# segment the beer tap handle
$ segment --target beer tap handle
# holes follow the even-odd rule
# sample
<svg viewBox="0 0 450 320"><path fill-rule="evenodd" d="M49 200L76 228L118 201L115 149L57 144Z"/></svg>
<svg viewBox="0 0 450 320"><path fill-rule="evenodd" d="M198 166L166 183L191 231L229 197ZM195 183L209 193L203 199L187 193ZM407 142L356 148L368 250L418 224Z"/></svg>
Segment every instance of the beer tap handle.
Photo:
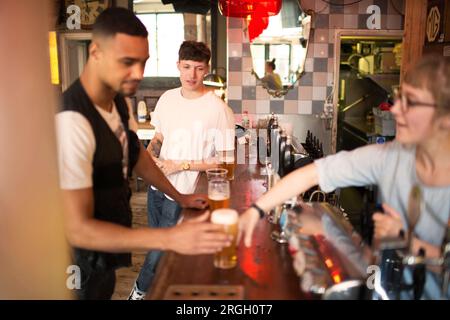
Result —
<svg viewBox="0 0 450 320"><path fill-rule="evenodd" d="M447 252L443 258L444 260L443 266L442 285L442 297L445 299L450 299L450 295L448 295L449 286L450 278L450 252Z"/></svg>
<svg viewBox="0 0 450 320"><path fill-rule="evenodd" d="M423 248L419 248L418 256L422 258L422 262L418 263L414 266L413 277L413 285L414 299L418 301L421 297L423 293L425 283L426 275L426 267L424 257L425 259L425 251Z"/></svg>
<svg viewBox="0 0 450 320"><path fill-rule="evenodd" d="M422 193L419 185L415 184L411 189L409 196L408 203L408 226L407 249L410 253L412 248L411 248L413 233L416 225L419 219L421 211L422 197Z"/></svg>
<svg viewBox="0 0 450 320"><path fill-rule="evenodd" d="M445 238L444 239L442 247L442 289L442 297L445 299L450 299L450 295L448 295L448 292L450 280L450 218L448 221Z"/></svg>

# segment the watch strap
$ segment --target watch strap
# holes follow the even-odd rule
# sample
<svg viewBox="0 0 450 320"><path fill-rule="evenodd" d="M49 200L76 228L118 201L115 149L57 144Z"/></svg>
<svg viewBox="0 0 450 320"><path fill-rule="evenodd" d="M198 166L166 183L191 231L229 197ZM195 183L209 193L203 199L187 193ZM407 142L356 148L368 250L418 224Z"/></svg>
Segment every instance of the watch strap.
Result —
<svg viewBox="0 0 450 320"><path fill-rule="evenodd" d="M262 218L266 215L264 214L266 214L264 210L262 210L259 206L254 203L250 206L253 208L257 210L261 219Z"/></svg>

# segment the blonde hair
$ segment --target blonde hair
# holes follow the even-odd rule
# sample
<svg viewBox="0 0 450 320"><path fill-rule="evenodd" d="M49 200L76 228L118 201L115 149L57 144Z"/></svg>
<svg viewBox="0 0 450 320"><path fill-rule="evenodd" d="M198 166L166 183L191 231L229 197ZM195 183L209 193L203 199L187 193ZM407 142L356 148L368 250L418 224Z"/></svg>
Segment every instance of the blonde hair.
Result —
<svg viewBox="0 0 450 320"><path fill-rule="evenodd" d="M445 115L450 113L450 57L445 57L433 54L425 56L411 69L407 73L404 79L404 82L414 87L429 91L435 100L437 115Z"/></svg>

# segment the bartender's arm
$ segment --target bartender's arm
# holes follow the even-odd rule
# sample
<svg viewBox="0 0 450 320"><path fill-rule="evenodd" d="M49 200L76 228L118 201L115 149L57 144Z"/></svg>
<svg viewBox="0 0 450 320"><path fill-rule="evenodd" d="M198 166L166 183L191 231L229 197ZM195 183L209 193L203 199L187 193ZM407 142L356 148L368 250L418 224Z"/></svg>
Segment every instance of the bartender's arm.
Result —
<svg viewBox="0 0 450 320"><path fill-rule="evenodd" d="M296 170L291 173L278 182L273 189L256 201L256 206L260 206L261 212L266 212L274 207L320 183L320 186L323 191L328 192L340 187L351 186L359 186L377 184L377 179L381 174L383 167L385 156L390 145L373 145L368 146L356 149L352 151L342 151L336 154L322 158L309 165ZM258 216L258 210L251 208L244 213L240 221L240 230L245 233L245 243L248 247L251 243L251 238L253 230L256 225Z"/></svg>
<svg viewBox="0 0 450 320"><path fill-rule="evenodd" d="M318 171L316 166L314 163L296 170L291 173L278 182L271 190L258 199L255 203L262 211L267 212L274 207L295 196L304 192L310 188L318 184ZM260 217L258 210L252 207L247 210L240 216L239 227L240 237L243 233L245 235L244 242L247 247L251 245L251 242L253 231Z"/></svg>

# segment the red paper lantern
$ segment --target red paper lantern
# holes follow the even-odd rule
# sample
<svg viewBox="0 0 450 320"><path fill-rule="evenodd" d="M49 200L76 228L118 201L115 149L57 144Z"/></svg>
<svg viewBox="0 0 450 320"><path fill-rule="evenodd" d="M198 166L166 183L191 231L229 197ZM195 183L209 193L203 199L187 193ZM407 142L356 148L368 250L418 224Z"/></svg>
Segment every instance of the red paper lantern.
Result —
<svg viewBox="0 0 450 320"><path fill-rule="evenodd" d="M228 17L246 18L250 15L252 15L256 12L260 13L265 12L264 16L273 16L278 14L281 8L282 0L219 0L218 6L221 14Z"/></svg>
<svg viewBox="0 0 450 320"><path fill-rule="evenodd" d="M246 18L248 23L248 28L249 40L250 42L262 33L267 28L269 20L268 17L273 16L278 14L281 8L282 0L219 0L218 7L222 15L229 17Z"/></svg>
<svg viewBox="0 0 450 320"><path fill-rule="evenodd" d="M252 17L248 24L248 29L249 41L251 42L257 37L267 28L269 21L269 20L268 16L263 17L259 15L258 15L253 16L252 14L251 18Z"/></svg>

